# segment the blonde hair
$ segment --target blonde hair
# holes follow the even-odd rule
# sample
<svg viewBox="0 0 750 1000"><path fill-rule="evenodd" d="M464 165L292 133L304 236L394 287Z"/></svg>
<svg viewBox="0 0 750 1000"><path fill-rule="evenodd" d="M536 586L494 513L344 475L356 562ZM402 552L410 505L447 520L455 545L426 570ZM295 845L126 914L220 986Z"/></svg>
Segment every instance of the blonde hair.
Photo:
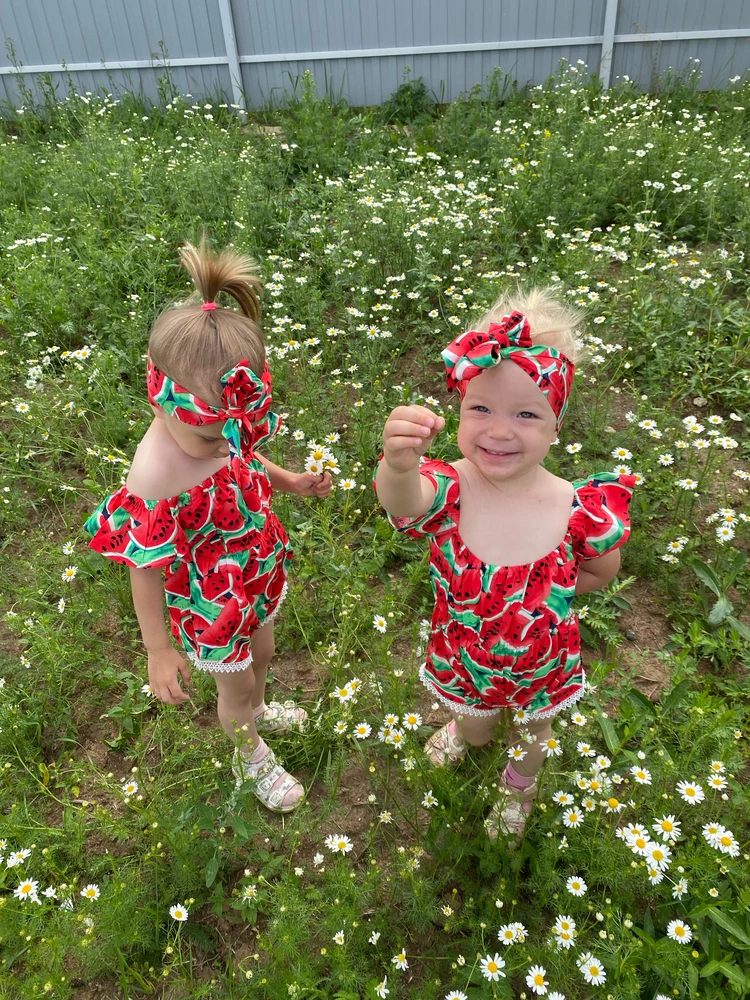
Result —
<svg viewBox="0 0 750 1000"><path fill-rule="evenodd" d="M535 345L543 345L555 348L575 363L583 353L583 345L577 334L584 318L582 312L560 300L557 291L552 288L534 288L524 292L519 285L514 292L502 294L491 307L476 323L471 329L486 331L490 324L500 322L503 317L516 311L525 315L529 322L532 340Z"/></svg>
<svg viewBox="0 0 750 1000"><path fill-rule="evenodd" d="M217 254L209 250L204 237L198 248L187 242L180 252L180 261L194 282L196 293L164 310L155 322L150 335L148 347L152 362L169 377L212 406L221 403L221 378L242 360L248 360L254 372L260 375L264 367L266 354L260 324L262 286L254 260L231 249L224 249ZM234 299L241 311L218 307L214 310L203 310L198 302L213 303L222 291Z"/></svg>

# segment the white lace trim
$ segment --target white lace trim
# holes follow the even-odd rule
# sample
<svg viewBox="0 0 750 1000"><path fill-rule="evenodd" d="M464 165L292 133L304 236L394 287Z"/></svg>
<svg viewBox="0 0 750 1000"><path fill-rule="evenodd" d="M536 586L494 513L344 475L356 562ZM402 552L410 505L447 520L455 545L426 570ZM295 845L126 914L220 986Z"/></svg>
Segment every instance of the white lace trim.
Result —
<svg viewBox="0 0 750 1000"><path fill-rule="evenodd" d="M419 678L435 697L455 713L463 715L487 717L494 717L505 711L515 711L513 707L493 709L479 709L453 701L442 694L427 675L424 664L420 667ZM535 711L527 714L527 720L541 720L553 718L560 712L580 700L585 695L585 671L581 668L582 677L580 690L576 692L557 705L548 709Z"/></svg>
<svg viewBox="0 0 750 1000"><path fill-rule="evenodd" d="M287 596L288 590L288 581L285 581L276 607L272 613L267 617L264 623L265 624L271 621L275 618Z"/></svg>
<svg viewBox="0 0 750 1000"><path fill-rule="evenodd" d="M194 667L199 670L211 672L236 672L247 669L252 663L253 658L251 653L245 658L241 660L232 662L224 662L198 658L194 652L188 652L187 655Z"/></svg>
<svg viewBox="0 0 750 1000"><path fill-rule="evenodd" d="M200 659L195 652L189 651L187 655L196 669L211 672L235 672L247 669L253 662L252 652L242 660L230 662L220 662L208 659ZM285 599L288 591L288 582L285 580L279 600L275 609L266 619L265 624L273 620Z"/></svg>

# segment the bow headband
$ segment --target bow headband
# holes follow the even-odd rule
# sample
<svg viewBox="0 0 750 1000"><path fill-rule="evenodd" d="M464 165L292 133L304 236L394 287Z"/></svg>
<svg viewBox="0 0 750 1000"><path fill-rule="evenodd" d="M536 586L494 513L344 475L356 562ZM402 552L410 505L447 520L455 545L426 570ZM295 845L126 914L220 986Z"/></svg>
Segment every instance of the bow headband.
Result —
<svg viewBox="0 0 750 1000"><path fill-rule="evenodd" d="M575 365L564 354L549 346L532 344L528 319L518 311L502 318L499 324L491 324L488 331L467 331L458 336L442 353L446 368L447 389L458 391L463 400L466 390L466 382L504 360L511 360L531 377L555 413L557 429L562 425L571 389Z"/></svg>
<svg viewBox="0 0 750 1000"><path fill-rule="evenodd" d="M243 447L255 448L260 442L272 439L281 424L281 417L269 411L271 403L272 376L266 363L260 378L251 369L248 361L243 360L222 377L222 401L219 407L211 406L164 374L149 358L147 365L147 388L149 401L170 416L192 426L199 426L223 422L222 434L229 444L232 464L236 458L241 459Z"/></svg>

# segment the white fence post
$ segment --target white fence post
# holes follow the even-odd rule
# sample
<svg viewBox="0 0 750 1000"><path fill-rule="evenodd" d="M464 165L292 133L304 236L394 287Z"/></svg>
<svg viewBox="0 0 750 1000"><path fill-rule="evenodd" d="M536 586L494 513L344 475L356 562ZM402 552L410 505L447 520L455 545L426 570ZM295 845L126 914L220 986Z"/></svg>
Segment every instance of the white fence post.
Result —
<svg viewBox="0 0 750 1000"><path fill-rule="evenodd" d="M241 109L245 110L241 71L235 31L231 0L218 0L224 36L228 68L232 88L233 100Z"/></svg>
<svg viewBox="0 0 750 1000"><path fill-rule="evenodd" d="M606 5L602 41L602 48L599 75L602 85L605 90L610 87L615 32L618 8L618 0L606 0Z"/></svg>

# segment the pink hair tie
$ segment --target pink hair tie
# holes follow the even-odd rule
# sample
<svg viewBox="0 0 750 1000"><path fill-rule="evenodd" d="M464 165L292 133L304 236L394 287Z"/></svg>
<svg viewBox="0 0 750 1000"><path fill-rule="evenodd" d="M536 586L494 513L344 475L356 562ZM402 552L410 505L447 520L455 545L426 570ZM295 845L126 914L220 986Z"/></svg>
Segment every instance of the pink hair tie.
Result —
<svg viewBox="0 0 750 1000"><path fill-rule="evenodd" d="M201 308L204 311L211 311L216 310L218 304L214 301L215 302L206 302L202 303Z"/></svg>

